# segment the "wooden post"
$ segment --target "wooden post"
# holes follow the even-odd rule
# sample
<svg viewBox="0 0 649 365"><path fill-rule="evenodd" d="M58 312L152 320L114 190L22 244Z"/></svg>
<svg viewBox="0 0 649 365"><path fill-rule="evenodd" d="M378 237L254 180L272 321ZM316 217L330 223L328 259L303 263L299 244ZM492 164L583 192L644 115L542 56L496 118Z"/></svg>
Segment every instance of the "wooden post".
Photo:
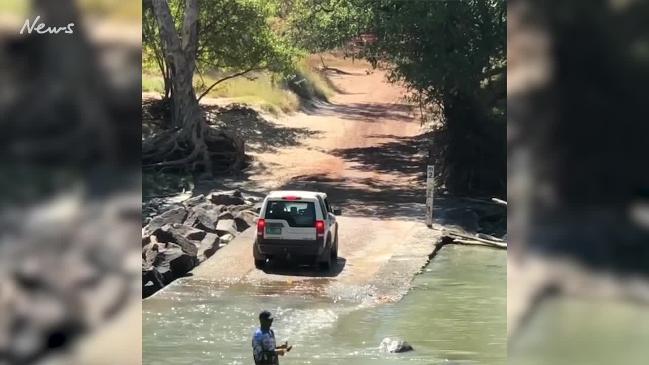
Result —
<svg viewBox="0 0 649 365"><path fill-rule="evenodd" d="M429 228L432 227L433 219L433 202L435 182L434 169L434 165L428 165L427 168L426 194L426 224Z"/></svg>

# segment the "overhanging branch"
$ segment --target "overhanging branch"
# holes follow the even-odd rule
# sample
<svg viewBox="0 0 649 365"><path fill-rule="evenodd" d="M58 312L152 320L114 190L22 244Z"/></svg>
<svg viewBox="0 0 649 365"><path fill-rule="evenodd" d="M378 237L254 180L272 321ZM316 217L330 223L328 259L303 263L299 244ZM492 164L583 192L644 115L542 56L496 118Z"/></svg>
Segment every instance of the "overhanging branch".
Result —
<svg viewBox="0 0 649 365"><path fill-rule="evenodd" d="M220 79L215 82L211 85L203 92L201 94L198 98L199 103L204 96L205 96L217 85L230 79L242 76L250 72L263 70L264 68L257 67L253 67L243 71L236 73L230 75Z"/></svg>

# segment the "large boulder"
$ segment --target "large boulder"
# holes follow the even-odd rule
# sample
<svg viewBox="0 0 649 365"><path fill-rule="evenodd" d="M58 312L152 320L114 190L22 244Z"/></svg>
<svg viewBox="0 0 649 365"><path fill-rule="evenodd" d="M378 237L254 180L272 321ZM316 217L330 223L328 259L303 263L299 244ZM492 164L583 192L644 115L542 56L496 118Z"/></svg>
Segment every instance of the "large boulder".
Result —
<svg viewBox="0 0 649 365"><path fill-rule="evenodd" d="M153 235L152 242L143 248L142 257L142 292L143 298L146 298L174 280L183 276L195 267L199 262L196 253L188 253L186 249L175 243L171 242L157 242L157 235ZM159 234L162 240L170 239L163 234ZM170 226L166 226L156 232L160 232L170 233L162 230Z"/></svg>
<svg viewBox="0 0 649 365"><path fill-rule="evenodd" d="M209 199L212 203L220 205L242 205L246 203L241 194L242 193L237 190L229 192L219 192L213 193L209 195Z"/></svg>
<svg viewBox="0 0 649 365"><path fill-rule="evenodd" d="M198 264L198 260L195 254L193 255L187 254L182 247L173 243L166 243L164 249L161 248L155 264L155 268L162 276L165 285L177 278L183 276Z"/></svg>
<svg viewBox="0 0 649 365"><path fill-rule="evenodd" d="M228 210L226 210L219 214L218 218L219 220L224 219L234 219L234 215Z"/></svg>
<svg viewBox="0 0 649 365"><path fill-rule="evenodd" d="M142 233L142 237L150 236L151 234L165 225L170 224L178 224L182 223L186 218L188 214L187 210L183 207L176 207L170 209L159 215L151 219L149 223L143 228Z"/></svg>
<svg viewBox="0 0 649 365"><path fill-rule="evenodd" d="M193 227L182 224L174 224L170 226L177 232L187 239L194 241L200 241L206 236L207 232L203 230Z"/></svg>
<svg viewBox="0 0 649 365"><path fill-rule="evenodd" d="M237 213L245 210L249 210L253 207L250 205L231 205L227 207L227 210L233 214L237 214Z"/></svg>
<svg viewBox="0 0 649 365"><path fill-rule="evenodd" d="M207 233L205 237L201 241L198 250L198 255L197 255L199 262L202 262L213 255L220 247L220 237L213 233Z"/></svg>
<svg viewBox="0 0 649 365"><path fill-rule="evenodd" d="M179 247L172 246L165 249L163 253L165 259L169 261L170 268L176 278L184 275L188 272L192 270L198 263L197 257L194 255L188 255L183 249Z"/></svg>
<svg viewBox="0 0 649 365"><path fill-rule="evenodd" d="M150 267L149 269L142 271L142 286L143 284L142 293L142 297L146 298L153 294L165 286L164 278L160 272L154 267Z"/></svg>
<svg viewBox="0 0 649 365"><path fill-rule="evenodd" d="M161 228L155 231L154 235L159 243L166 243L165 248L167 248L169 244L174 244L181 248L185 253L191 256L196 256L198 249L198 242L191 241L183 236L180 232L175 229L170 225L166 225Z"/></svg>
<svg viewBox="0 0 649 365"><path fill-rule="evenodd" d="M397 338L391 338L387 337L389 338L384 338L381 342L380 346L380 350L384 352L395 353L399 353L406 352L414 350L412 346L407 342L401 339Z"/></svg>
<svg viewBox="0 0 649 365"><path fill-rule="evenodd" d="M207 198L202 194L199 195L191 198L190 198L184 201L183 203L185 206L190 208L198 205L207 202Z"/></svg>
<svg viewBox="0 0 649 365"><path fill-rule="evenodd" d="M153 268L156 262L159 252L159 243L149 243L143 247L142 252L142 270L145 271L149 270Z"/></svg>
<svg viewBox="0 0 649 365"><path fill-rule="evenodd" d="M216 231L216 233L220 235L231 234L234 236L238 233L237 227L236 223L234 219L222 219L217 222Z"/></svg>
<svg viewBox="0 0 649 365"><path fill-rule="evenodd" d="M205 203L192 208L185 221L184 224L190 226L212 233L216 233L216 224L219 219L219 216L222 212L223 206L214 205L210 203Z"/></svg>
<svg viewBox="0 0 649 365"><path fill-rule="evenodd" d="M234 218L236 225L238 231L241 232L250 227L256 225L257 219L258 218L257 214L248 210L243 210L234 214Z"/></svg>

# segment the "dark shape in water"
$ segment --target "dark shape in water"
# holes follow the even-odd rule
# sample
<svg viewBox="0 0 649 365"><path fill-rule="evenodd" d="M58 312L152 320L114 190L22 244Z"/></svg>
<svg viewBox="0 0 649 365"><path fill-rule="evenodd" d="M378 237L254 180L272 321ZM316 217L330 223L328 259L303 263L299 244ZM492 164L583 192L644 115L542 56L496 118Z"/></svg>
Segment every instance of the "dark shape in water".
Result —
<svg viewBox="0 0 649 365"><path fill-rule="evenodd" d="M392 339L388 337L382 340L380 346L381 351L393 353L399 353L406 352L414 350L412 346L407 342L401 339Z"/></svg>

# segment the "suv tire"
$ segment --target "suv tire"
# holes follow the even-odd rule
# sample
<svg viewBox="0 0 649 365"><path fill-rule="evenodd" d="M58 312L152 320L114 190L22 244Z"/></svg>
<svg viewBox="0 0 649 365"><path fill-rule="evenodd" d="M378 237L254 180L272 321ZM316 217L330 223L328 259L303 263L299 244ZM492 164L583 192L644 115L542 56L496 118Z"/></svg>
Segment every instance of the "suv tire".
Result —
<svg viewBox="0 0 649 365"><path fill-rule="evenodd" d="M332 261L333 247L330 247L328 251L324 256L325 256L325 261L319 262L319 266L321 270L325 271L329 271L330 270L332 265Z"/></svg>
<svg viewBox="0 0 649 365"><path fill-rule="evenodd" d="M254 260L255 268L259 269L263 269L265 265L266 260Z"/></svg>

